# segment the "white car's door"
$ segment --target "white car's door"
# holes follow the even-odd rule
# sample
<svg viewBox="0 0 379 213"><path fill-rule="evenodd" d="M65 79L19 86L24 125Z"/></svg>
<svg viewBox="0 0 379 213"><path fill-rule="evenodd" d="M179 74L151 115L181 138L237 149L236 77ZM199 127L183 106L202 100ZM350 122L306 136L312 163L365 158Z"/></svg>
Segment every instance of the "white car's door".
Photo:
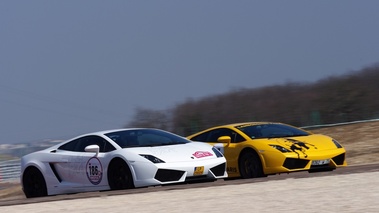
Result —
<svg viewBox="0 0 379 213"><path fill-rule="evenodd" d="M57 151L57 157L61 159L59 162L54 163L54 166L58 176L61 180L62 183L72 184L77 185L81 185L85 183L86 169L86 164L90 157L94 156L94 154L92 153L86 153L70 151Z"/></svg>
<svg viewBox="0 0 379 213"><path fill-rule="evenodd" d="M106 153L103 153L106 141L100 137L96 136L87 136L67 143L59 148L55 154L60 155L56 158L61 160L55 163L55 169L62 182L70 184L75 187L86 187L106 185L106 181L103 181L104 177L104 169L106 165L105 159ZM85 151L86 146L87 147L91 145L97 145L100 152L97 152L89 150Z"/></svg>

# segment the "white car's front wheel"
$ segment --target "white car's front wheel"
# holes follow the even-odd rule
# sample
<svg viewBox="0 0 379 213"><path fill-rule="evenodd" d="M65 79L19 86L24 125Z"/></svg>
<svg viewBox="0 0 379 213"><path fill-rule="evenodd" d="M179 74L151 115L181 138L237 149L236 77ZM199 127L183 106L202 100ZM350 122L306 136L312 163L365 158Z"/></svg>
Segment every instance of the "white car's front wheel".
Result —
<svg viewBox="0 0 379 213"><path fill-rule="evenodd" d="M111 189L112 190L116 190L129 189L134 188L134 185L132 176L130 170L128 166L125 162L124 160L118 158L111 161L108 168L108 183Z"/></svg>

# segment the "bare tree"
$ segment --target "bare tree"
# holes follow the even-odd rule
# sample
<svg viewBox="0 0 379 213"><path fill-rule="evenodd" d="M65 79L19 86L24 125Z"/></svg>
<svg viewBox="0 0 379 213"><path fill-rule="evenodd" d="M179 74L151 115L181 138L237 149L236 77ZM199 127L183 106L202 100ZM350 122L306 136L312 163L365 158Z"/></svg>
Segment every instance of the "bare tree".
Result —
<svg viewBox="0 0 379 213"><path fill-rule="evenodd" d="M131 122L130 122L124 127L136 127L155 128L169 130L169 117L167 112L163 111L154 110L138 107L140 108L136 108L135 113Z"/></svg>
<svg viewBox="0 0 379 213"><path fill-rule="evenodd" d="M341 76L332 76L310 84L298 83L289 83L281 85L276 85L259 88L241 89L235 89L225 94L205 97L197 100L189 99L167 111L160 111L138 108L132 121L128 125L160 128L172 131L182 135L188 135L207 128L218 125L248 121L270 121L287 123L297 126L305 126L309 125L342 122L366 119L379 118L379 64L364 69Z"/></svg>

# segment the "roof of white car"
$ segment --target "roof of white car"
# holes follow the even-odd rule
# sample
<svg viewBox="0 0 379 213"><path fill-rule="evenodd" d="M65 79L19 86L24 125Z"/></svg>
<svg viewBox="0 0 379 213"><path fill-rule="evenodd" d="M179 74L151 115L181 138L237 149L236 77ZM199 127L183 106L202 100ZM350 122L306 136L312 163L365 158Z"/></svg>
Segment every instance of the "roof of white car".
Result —
<svg viewBox="0 0 379 213"><path fill-rule="evenodd" d="M115 129L105 130L89 133L87 133L80 136L91 135L102 135L107 134L113 132L121 131L130 130L146 129L156 129L154 128L122 128L118 129ZM165 130L160 130L163 131ZM158 130L157 128L156 130Z"/></svg>

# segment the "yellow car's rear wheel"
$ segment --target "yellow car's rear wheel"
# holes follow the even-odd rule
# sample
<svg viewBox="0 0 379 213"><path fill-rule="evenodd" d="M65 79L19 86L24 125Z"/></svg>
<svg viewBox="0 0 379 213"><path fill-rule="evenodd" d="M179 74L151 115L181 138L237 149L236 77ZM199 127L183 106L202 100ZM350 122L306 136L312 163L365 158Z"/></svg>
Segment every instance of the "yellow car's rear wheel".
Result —
<svg viewBox="0 0 379 213"><path fill-rule="evenodd" d="M239 159L239 168L240 174L242 178L253 178L262 177L264 176L261 163L259 157L252 151L246 151L242 153Z"/></svg>

